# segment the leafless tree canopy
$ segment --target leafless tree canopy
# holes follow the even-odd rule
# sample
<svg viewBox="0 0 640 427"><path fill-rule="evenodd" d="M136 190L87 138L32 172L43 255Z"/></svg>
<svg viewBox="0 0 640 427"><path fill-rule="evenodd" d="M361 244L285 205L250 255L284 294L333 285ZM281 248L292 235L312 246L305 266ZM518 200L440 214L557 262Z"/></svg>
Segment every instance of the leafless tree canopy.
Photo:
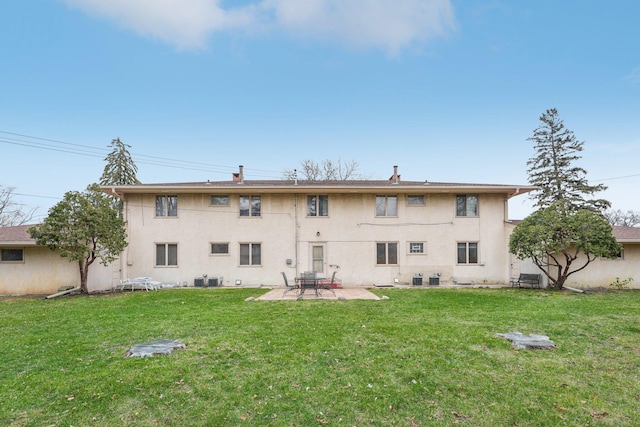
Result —
<svg viewBox="0 0 640 427"><path fill-rule="evenodd" d="M619 210L607 210L604 214L605 219L612 225L617 226L626 226L631 227L640 226L640 212L629 210L625 212Z"/></svg>
<svg viewBox="0 0 640 427"><path fill-rule="evenodd" d="M35 215L36 209L34 208L26 212L22 209L21 205L13 201L14 187L5 187L0 184L0 227L21 225L30 223Z"/></svg>
<svg viewBox="0 0 640 427"><path fill-rule="evenodd" d="M347 162L340 159L336 160L326 159L320 163L311 159L301 160L299 169L286 169L284 172L285 179L300 179L314 181L341 181L348 180L363 179L362 175L358 173L359 163L354 160Z"/></svg>

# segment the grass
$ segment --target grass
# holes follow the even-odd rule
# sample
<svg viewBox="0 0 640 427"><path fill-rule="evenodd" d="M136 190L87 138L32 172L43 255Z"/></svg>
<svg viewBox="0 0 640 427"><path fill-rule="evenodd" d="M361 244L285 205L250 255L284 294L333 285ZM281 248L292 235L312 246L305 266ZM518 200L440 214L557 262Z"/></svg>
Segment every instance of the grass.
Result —
<svg viewBox="0 0 640 427"><path fill-rule="evenodd" d="M245 298L263 293L257 289L209 290L174 290L53 299L0 298L0 330L3 346L0 356L0 426L81 426L342 425L390 425L413 426L464 424L469 426L634 425L640 417L640 293L628 291L578 294L512 289L405 289L377 291L389 300L245 302ZM150 358L124 358L125 351L132 345L167 338L184 340L188 349ZM558 344L555 350L522 351L512 349L510 343L493 335L513 331L547 335Z"/></svg>

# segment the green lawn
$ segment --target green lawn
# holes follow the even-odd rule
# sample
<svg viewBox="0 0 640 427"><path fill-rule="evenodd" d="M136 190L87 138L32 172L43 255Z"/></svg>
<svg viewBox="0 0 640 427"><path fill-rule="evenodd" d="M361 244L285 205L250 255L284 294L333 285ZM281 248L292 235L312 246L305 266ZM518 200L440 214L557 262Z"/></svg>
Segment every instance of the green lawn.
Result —
<svg viewBox="0 0 640 427"><path fill-rule="evenodd" d="M514 289L392 289L375 292L388 300L244 302L245 298L267 292L259 289L178 289L47 300L30 298L0 298L0 330L3 346L0 355L0 425L27 426L148 426L277 425L286 426L333 425L381 425L420 426L461 424L475 426L635 425L640 418L640 292L616 291L593 294L580 294ZM518 351L493 334L513 331L547 335L558 344L555 350ZM167 338L184 340L188 349L150 358L124 358L125 351L132 345Z"/></svg>

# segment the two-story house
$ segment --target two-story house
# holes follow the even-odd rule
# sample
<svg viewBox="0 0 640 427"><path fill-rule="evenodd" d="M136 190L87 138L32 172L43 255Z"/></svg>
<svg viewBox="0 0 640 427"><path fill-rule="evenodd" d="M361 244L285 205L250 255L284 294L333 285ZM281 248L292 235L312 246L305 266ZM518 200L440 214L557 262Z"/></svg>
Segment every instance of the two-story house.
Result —
<svg viewBox="0 0 640 427"><path fill-rule="evenodd" d="M191 286L204 275L222 285L262 285L282 286L281 271L292 277L304 271L313 271L328 277L335 269L345 286L368 286L376 284L410 283L419 273L425 278L438 276L440 283L508 284L511 276L511 258L508 252L508 199L535 189L531 186L438 183L423 181L402 181L396 166L390 180L372 181L245 180L242 165L230 180L188 183L103 186L104 191L123 199L129 245L120 259L121 277L149 276L164 283L186 283Z"/></svg>

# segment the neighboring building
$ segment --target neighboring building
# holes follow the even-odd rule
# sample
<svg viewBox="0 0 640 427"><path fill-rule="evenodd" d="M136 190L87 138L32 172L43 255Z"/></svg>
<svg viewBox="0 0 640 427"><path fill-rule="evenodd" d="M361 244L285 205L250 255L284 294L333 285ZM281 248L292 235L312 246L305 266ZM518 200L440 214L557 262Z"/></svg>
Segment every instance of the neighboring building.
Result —
<svg viewBox="0 0 640 427"><path fill-rule="evenodd" d="M69 286L79 286L80 282L78 262L70 262L68 258L64 258L44 246L38 246L26 231L33 225L21 225L23 226L0 227L0 295L42 295L55 293L60 287ZM88 287L90 292L112 289L113 275L119 273L111 268L102 266L99 262L95 262L89 269Z"/></svg>
<svg viewBox="0 0 640 427"><path fill-rule="evenodd" d="M618 279L621 281L629 278L634 279L626 287L631 288L640 289L640 227L635 227L613 226L613 234L616 240L624 247L616 259L600 258L590 263L586 269L571 275L567 280L566 286L581 288L607 287ZM580 262L579 258L576 263Z"/></svg>
<svg viewBox="0 0 640 427"><path fill-rule="evenodd" d="M337 268L337 276L345 286L365 286L377 284L412 283L415 276L421 273L426 285L430 277L439 275L439 283L508 284L511 276L511 258L508 252L508 239L512 228L508 225L508 199L533 190L532 186L465 184L401 181L395 166L393 176L387 181L314 181L292 180L264 181L244 180L242 165L231 181L103 186L104 191L123 199L129 244L122 256L122 277L148 276L165 283L187 283L191 286L204 275L219 279L223 285L283 285L281 271L291 278L305 271L314 271L327 277Z"/></svg>

